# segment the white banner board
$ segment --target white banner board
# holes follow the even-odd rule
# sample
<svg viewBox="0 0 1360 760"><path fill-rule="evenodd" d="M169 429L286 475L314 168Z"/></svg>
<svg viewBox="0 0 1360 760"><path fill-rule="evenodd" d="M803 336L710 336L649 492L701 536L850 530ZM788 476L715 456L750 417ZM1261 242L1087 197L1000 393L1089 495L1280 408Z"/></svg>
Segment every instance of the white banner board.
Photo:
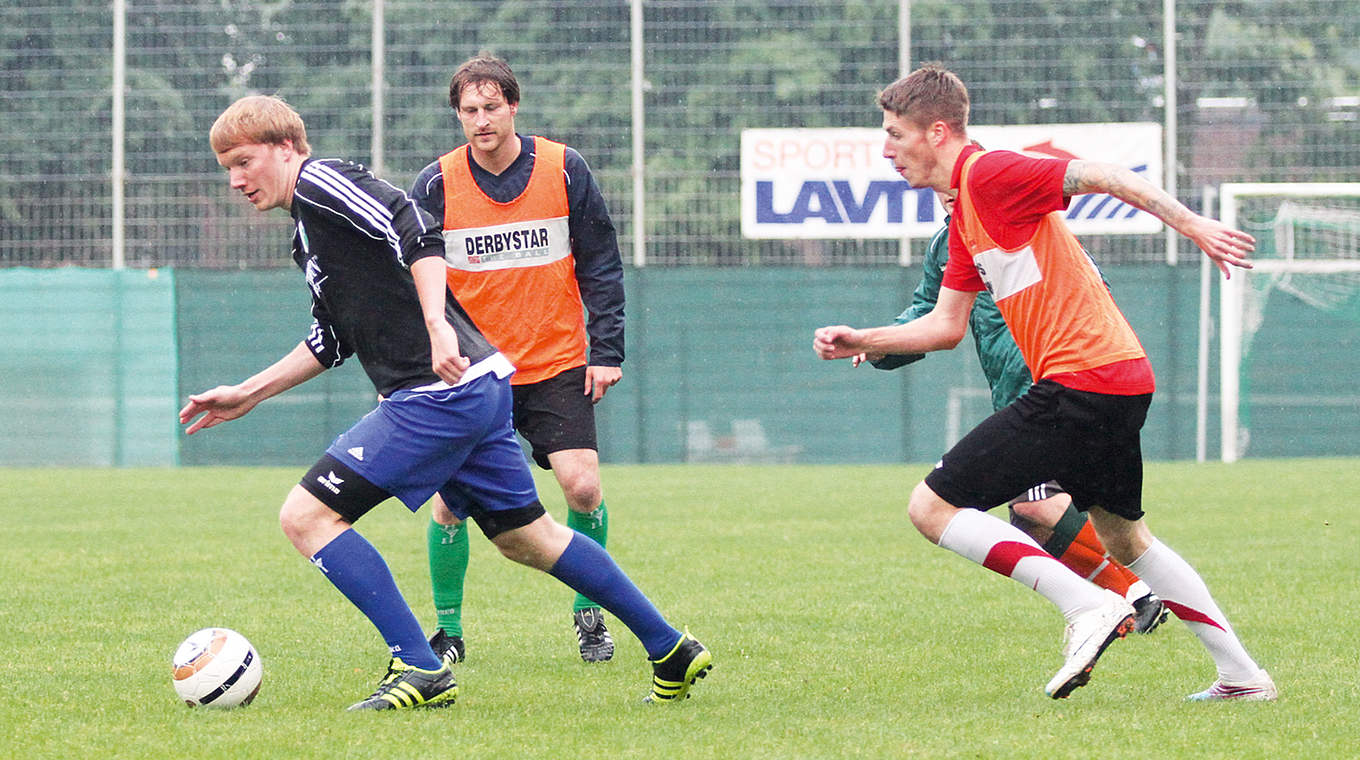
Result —
<svg viewBox="0 0 1360 760"><path fill-rule="evenodd" d="M882 156L884 133L880 129L848 128L840 129L744 129L741 138L741 187L742 235L747 238L814 238L889 239L930 236L939 226L944 215L930 190L912 189ZM1010 149L1035 155L1107 161L1128 167L1159 187L1162 183L1162 127L1156 122L1027 126L969 126L970 137L989 149ZM1065 215L1076 234L1152 234L1162 230L1160 220L1106 195L1074 196Z"/></svg>

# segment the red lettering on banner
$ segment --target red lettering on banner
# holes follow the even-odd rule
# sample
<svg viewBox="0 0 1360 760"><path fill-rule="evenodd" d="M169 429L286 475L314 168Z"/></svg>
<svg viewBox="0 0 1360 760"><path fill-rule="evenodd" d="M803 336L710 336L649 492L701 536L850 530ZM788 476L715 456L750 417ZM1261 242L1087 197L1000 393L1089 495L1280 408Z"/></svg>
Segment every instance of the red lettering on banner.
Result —
<svg viewBox="0 0 1360 760"><path fill-rule="evenodd" d="M759 140L754 142L753 151L753 168L760 170L769 170L775 167L775 162L774 145L769 140Z"/></svg>

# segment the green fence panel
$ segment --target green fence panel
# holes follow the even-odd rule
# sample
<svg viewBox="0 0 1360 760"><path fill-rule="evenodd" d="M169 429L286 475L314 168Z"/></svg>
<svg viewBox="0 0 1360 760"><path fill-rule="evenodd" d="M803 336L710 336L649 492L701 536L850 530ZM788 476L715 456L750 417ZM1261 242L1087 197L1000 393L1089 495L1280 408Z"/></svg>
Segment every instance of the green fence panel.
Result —
<svg viewBox="0 0 1360 760"><path fill-rule="evenodd" d="M820 325L842 323L865 326L888 323L908 302L920 275L919 266L900 269L809 269L805 268L649 269L628 272L629 353L624 380L600 406L602 458L630 461L692 461L933 462L960 435L991 412L990 396L969 337L954 351L936 353L903 369L889 372L816 359L811 350L812 331ZM1118 299L1151 355L1160 389L1144 435L1148 458L1194 457L1198 273L1194 268L1129 266L1106 272Z"/></svg>
<svg viewBox="0 0 1360 760"><path fill-rule="evenodd" d="M623 379L598 407L601 457L606 462L934 462L953 440L990 412L990 401L971 342L892 372L818 360L811 351L812 330L824 324L884 325L908 302L920 268L787 268L646 268L626 272L628 352ZM310 464L334 437L375 405L374 391L355 360L269 401L246 417L188 437L181 433L174 414L191 393L239 381L276 361L305 336L310 323L308 292L295 271L42 270L0 269L0 325L7 349L0 370L0 465ZM1321 314L1286 294L1276 293L1255 340L1244 383L1251 456L1360 455L1360 397L1352 390L1360 358L1360 333L1351 322ZM1142 436L1149 459L1186 459L1195 456L1198 278L1196 267L1134 266L1105 268L1113 291L1152 359L1159 387ZM1217 365L1212 356L1208 438L1211 457L1217 450Z"/></svg>
<svg viewBox="0 0 1360 760"><path fill-rule="evenodd" d="M1360 325L1337 312L1315 309L1288 292L1276 290L1270 294L1260 327L1253 338L1250 360L1243 371L1242 386L1241 425L1249 434L1245 455L1250 457L1333 456L1360 456L1360 394L1357 390L1357 380L1360 376Z"/></svg>
<svg viewBox="0 0 1360 760"><path fill-rule="evenodd" d="M179 315L178 343L180 359L179 385L181 398L217 385L238 383L278 360L305 338L311 322L309 293L300 272L288 269L232 272L182 270L176 280ZM319 456L332 439L375 405L377 395L355 359L264 403L244 417L180 439L180 462L195 465L238 464L309 464Z"/></svg>
<svg viewBox="0 0 1360 760"><path fill-rule="evenodd" d="M629 271L628 357L621 393L600 404L602 457L640 461L901 461L914 449L939 448L943 430L914 424L917 406L943 394L951 383L982 384L980 372L955 356L933 357L931 371L883 372L867 366L852 369L848 361L828 362L817 359L811 349L813 330L820 325L843 323L861 325L887 323L905 306L920 270L915 269L683 268Z"/></svg>
<svg viewBox="0 0 1360 760"><path fill-rule="evenodd" d="M6 349L0 375L0 464L32 466L116 465L159 466L176 464L174 274L167 270L113 270L0 268L0 329Z"/></svg>

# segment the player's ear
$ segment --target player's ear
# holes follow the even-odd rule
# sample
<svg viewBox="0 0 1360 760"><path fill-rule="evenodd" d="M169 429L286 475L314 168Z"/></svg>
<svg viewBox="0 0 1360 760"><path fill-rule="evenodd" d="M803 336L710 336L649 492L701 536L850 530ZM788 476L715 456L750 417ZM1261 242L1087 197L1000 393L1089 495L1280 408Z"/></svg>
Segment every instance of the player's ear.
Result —
<svg viewBox="0 0 1360 760"><path fill-rule="evenodd" d="M952 134L952 130L948 124L940 119L927 126L927 135L932 145L937 147L947 141Z"/></svg>

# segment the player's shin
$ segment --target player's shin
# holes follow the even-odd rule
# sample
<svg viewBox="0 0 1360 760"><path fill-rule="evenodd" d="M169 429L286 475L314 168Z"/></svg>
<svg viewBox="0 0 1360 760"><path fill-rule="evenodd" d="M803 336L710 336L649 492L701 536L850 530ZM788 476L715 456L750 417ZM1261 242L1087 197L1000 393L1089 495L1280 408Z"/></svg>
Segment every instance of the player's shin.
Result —
<svg viewBox="0 0 1360 760"><path fill-rule="evenodd" d="M1050 600L1069 621L1081 612L1099 607L1104 601L1101 590L1079 577L1048 554L1028 535L1006 522L974 509L962 509L952 518L940 538L939 545L1002 575L1024 584Z"/></svg>
<svg viewBox="0 0 1360 760"><path fill-rule="evenodd" d="M626 625L642 643L649 657L660 657L676 645L682 633L669 624L602 547L582 534L574 533L570 542L556 562L548 572L579 593L600 605Z"/></svg>
<svg viewBox="0 0 1360 760"><path fill-rule="evenodd" d="M430 569L432 595L437 617L437 627L452 636L462 637L461 614L464 592L464 584L469 556L467 523L460 523L450 526L443 525L431 519L427 531L428 557Z"/></svg>
<svg viewBox="0 0 1360 760"><path fill-rule="evenodd" d="M442 664L430 648L416 618L405 602L386 563L374 547L353 529L347 529L310 558L313 565L372 622L387 643L394 657L400 657L407 665L424 669L438 669Z"/></svg>
<svg viewBox="0 0 1360 760"><path fill-rule="evenodd" d="M1154 540L1146 552L1129 565L1202 642L1215 662L1221 680L1232 683L1248 682L1260 672L1259 666L1247 652L1199 574L1177 553L1158 540Z"/></svg>

